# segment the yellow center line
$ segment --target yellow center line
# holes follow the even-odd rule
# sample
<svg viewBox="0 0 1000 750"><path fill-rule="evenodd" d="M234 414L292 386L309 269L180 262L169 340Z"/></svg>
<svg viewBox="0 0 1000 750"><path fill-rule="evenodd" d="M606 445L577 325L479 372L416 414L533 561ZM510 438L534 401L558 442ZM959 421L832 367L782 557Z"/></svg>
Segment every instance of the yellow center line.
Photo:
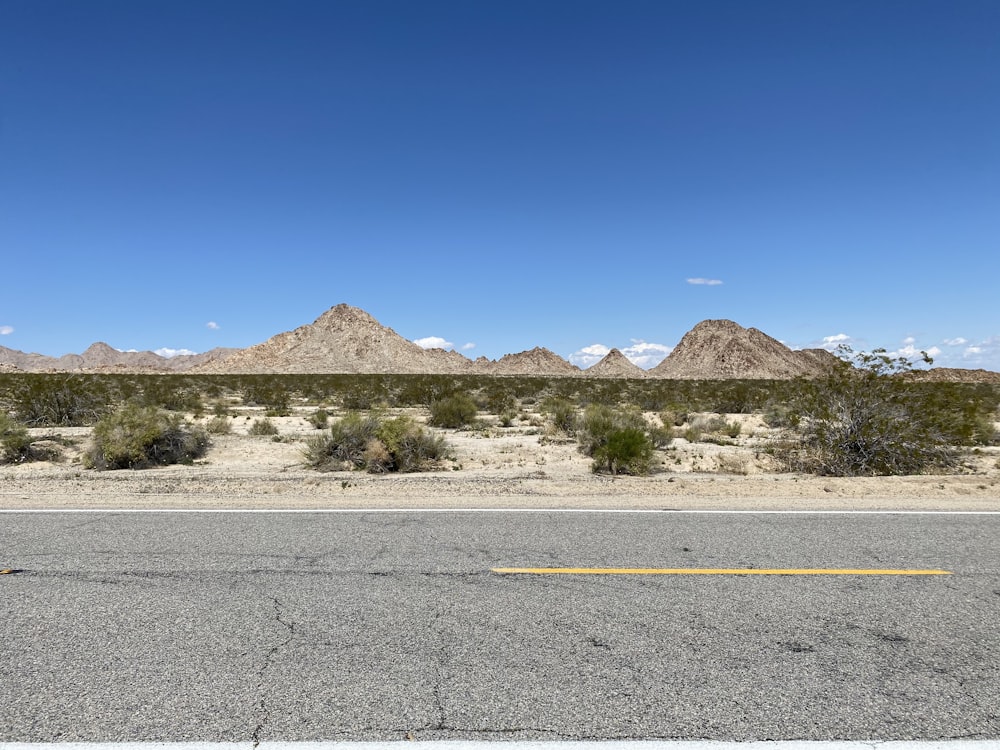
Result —
<svg viewBox="0 0 1000 750"><path fill-rule="evenodd" d="M493 568L491 572L502 575L519 574L542 575L878 575L882 576L891 575L921 576L938 575L951 575L950 571L936 570L904 569L827 569L821 568L775 569L739 568L565 568L548 568L512 567L510 568Z"/></svg>

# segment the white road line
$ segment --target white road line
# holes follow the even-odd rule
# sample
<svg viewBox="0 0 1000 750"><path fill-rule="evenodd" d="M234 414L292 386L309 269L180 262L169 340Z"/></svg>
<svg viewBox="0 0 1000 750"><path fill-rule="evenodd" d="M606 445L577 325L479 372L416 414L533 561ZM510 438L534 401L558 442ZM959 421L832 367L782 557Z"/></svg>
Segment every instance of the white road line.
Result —
<svg viewBox="0 0 1000 750"><path fill-rule="evenodd" d="M494 742L480 741L449 740L444 741L322 742L293 742L263 741L256 746L251 742L225 743L201 742L133 742L111 743L70 742L60 743L0 743L0 750L400 750L407 747L422 750L997 750L1000 746L1000 740L818 741L755 741L747 742L702 740L640 741L500 741Z"/></svg>
<svg viewBox="0 0 1000 750"><path fill-rule="evenodd" d="M1000 516L1000 511L894 510L697 510L675 509L509 508L358 508L216 508L50 508L0 509L0 514L58 514L62 513L139 514L163 514L170 513L193 514L398 514L408 513L447 514L472 513L495 514L623 514L692 515L904 515L927 516Z"/></svg>

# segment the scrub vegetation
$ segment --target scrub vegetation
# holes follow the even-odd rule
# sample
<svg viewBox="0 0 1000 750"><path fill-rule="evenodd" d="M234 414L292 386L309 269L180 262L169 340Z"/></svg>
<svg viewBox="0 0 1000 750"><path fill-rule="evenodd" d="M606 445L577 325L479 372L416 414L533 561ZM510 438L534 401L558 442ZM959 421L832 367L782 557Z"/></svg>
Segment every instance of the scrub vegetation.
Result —
<svg viewBox="0 0 1000 750"><path fill-rule="evenodd" d="M303 413L303 428L322 431L309 439L281 434L281 440L303 440L306 465L322 470L356 469L380 473L424 470L441 466L450 430L470 430L472 435L503 434L504 429L539 435L539 439L576 443L598 473L638 475L666 471L679 460L675 451L705 445L704 455L693 470L720 470L728 463L712 458L716 446L754 445L750 459L768 458L770 469L825 475L866 476L962 471L966 455L977 447L995 445L1000 386L987 383L928 382L910 377L910 363L879 352L856 354L844 350L842 362L825 377L811 380L682 380L524 376L440 375L256 375L0 373L0 461L17 464L32 458L29 429L93 426L93 445L84 462L94 468L140 468L172 461L190 462L207 450L207 433L224 436L265 431L271 418ZM762 435L748 434L745 419L756 419ZM205 416L203 429L184 421Z"/></svg>

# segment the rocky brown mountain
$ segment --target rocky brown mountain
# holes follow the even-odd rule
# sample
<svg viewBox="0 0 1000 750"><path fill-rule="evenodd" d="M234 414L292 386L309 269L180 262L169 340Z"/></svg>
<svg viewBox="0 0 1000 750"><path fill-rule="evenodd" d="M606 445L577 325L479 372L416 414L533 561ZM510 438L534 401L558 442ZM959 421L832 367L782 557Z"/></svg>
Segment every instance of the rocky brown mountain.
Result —
<svg viewBox="0 0 1000 750"><path fill-rule="evenodd" d="M209 373L357 373L361 374L386 373L400 374L427 373L461 373L471 370L471 361L455 352L438 349L426 350L379 323L365 311L345 304L339 304L324 313L312 323L275 336L260 344L238 351L223 359L195 368L192 372Z"/></svg>
<svg viewBox="0 0 1000 750"><path fill-rule="evenodd" d="M645 378L647 372L629 360L617 348L613 348L601 360L585 370L583 374L588 377L607 378Z"/></svg>
<svg viewBox="0 0 1000 750"><path fill-rule="evenodd" d="M793 351L775 339L754 328L745 328L730 320L707 320L698 324L683 337L675 349L658 365L648 372L650 377L677 379L788 379L799 376L814 377L825 371L821 356L814 351Z"/></svg>
<svg viewBox="0 0 1000 750"><path fill-rule="evenodd" d="M0 347L0 365L27 372L77 371L100 372L182 372L198 365L224 357L235 350L224 348L217 348L201 354L183 355L167 358L150 351L137 352L117 350L103 342L96 342L81 354L68 354L57 358Z"/></svg>
<svg viewBox="0 0 1000 750"><path fill-rule="evenodd" d="M647 372L633 364L616 348L585 372L542 346L493 360L481 357L473 362L456 352L439 349L426 350L379 323L365 311L340 303L309 324L277 335L260 344L242 350L214 349L206 353L165 358L153 352L122 352L100 341L81 353L56 358L0 347L0 372L86 371L91 372L182 372L231 374L254 373L357 373L526 375L533 376L568 377L702 379L784 379L798 376L813 377L824 373L838 358L823 349L793 350L755 328L745 328L729 320L707 320L696 325L661 363ZM1000 382L1000 373L943 368L913 374L922 379L979 382Z"/></svg>
<svg viewBox="0 0 1000 750"><path fill-rule="evenodd" d="M573 377L581 375L581 370L564 359L544 347L536 347L530 350L514 354L507 354L495 361L484 358L477 359L474 364L475 371L482 374L499 375L533 375L563 377Z"/></svg>

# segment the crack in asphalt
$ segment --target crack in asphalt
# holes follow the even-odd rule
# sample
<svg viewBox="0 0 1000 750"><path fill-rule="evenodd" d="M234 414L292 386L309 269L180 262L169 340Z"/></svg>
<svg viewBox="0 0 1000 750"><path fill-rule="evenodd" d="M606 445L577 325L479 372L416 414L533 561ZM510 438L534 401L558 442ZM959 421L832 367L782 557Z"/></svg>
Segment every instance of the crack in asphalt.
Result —
<svg viewBox="0 0 1000 750"><path fill-rule="evenodd" d="M251 735L251 739L254 749L260 745L263 733L270 720L271 714L264 694L265 690L266 673L273 663L278 652L290 643L295 634L295 624L284 619L283 614L282 603L277 597L273 597L272 602L274 610L274 620L286 629L287 637L282 641L272 646L265 656L263 663L257 674L258 679L257 692L260 697L255 712L258 716L256 725Z"/></svg>
<svg viewBox="0 0 1000 750"><path fill-rule="evenodd" d="M433 731L448 731L446 721L446 714L442 694L442 688L444 677L445 664L449 658L449 640L445 629L442 623L443 613L441 609L436 609L431 627L438 639L439 644L437 648L434 663L435 676L431 694L433 708L437 715L437 723L424 728Z"/></svg>

